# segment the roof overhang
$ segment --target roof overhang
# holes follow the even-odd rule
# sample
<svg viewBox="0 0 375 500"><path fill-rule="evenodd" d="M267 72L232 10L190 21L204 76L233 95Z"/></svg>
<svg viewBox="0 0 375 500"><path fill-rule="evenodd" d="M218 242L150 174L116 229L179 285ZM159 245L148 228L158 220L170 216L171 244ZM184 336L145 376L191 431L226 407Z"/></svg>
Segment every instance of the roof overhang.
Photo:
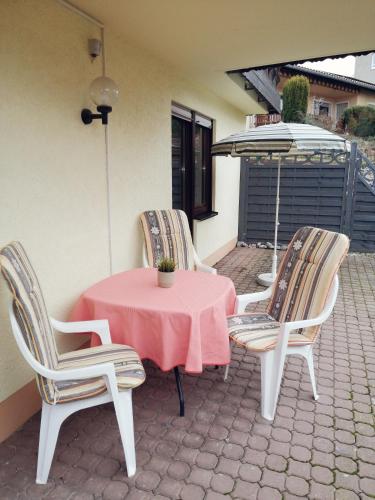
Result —
<svg viewBox="0 0 375 500"><path fill-rule="evenodd" d="M364 90L372 92L375 92L375 85L369 82L365 82L357 79L345 76L312 69L304 67L291 65L284 65L280 70L281 75L289 77L291 76L300 75L306 76L312 84L316 84L325 86L339 90L349 92L356 92L359 90Z"/></svg>
<svg viewBox="0 0 375 500"><path fill-rule="evenodd" d="M125 1L121 0L73 0L73 4L99 19L105 24L106 29L120 35L131 44L140 47L177 68L189 77L204 85L246 113L253 112L253 100L230 79L225 72L242 68L253 68L296 61L328 57L334 55L370 51L375 49L374 30L375 2L371 0L344 1L340 0L316 0L312 3L299 0L270 0L266 1L232 0L160 0Z"/></svg>

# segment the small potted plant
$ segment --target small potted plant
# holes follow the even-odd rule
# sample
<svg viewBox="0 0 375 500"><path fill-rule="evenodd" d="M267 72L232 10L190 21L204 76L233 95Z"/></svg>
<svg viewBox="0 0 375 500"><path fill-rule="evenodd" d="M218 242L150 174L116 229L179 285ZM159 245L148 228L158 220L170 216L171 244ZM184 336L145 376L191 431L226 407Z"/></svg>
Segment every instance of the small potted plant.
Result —
<svg viewBox="0 0 375 500"><path fill-rule="evenodd" d="M160 287L167 288L171 287L173 285L175 277L175 272L176 264L172 258L164 258L159 261L158 266L158 284Z"/></svg>

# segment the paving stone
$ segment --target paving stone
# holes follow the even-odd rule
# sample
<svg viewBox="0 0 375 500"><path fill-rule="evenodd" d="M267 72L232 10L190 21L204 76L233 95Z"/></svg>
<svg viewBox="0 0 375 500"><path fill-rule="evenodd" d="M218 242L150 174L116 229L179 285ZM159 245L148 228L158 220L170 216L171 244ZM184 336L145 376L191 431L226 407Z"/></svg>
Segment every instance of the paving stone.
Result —
<svg viewBox="0 0 375 500"><path fill-rule="evenodd" d="M254 452L255 451L250 449L246 449L244 459L243 457L243 462L253 464L253 465L264 466L266 459L267 455L266 452L258 452L260 451Z"/></svg>
<svg viewBox="0 0 375 500"><path fill-rule="evenodd" d="M150 471L145 471L138 473L135 482L137 488L147 491L150 491L155 489L159 483L160 481L160 477L156 472Z"/></svg>
<svg viewBox="0 0 375 500"><path fill-rule="evenodd" d="M350 490L358 492L359 490L359 479L356 475L343 473L338 471L337 470L335 477L335 487L337 488L341 488Z"/></svg>
<svg viewBox="0 0 375 500"><path fill-rule="evenodd" d="M313 466L311 471L311 475L314 480L319 483L325 484L329 484L333 483L334 479L333 472L332 474L331 470L325 467L317 466Z"/></svg>
<svg viewBox="0 0 375 500"><path fill-rule="evenodd" d="M216 466L218 462L218 458L215 454L204 452L202 452L197 455L196 460L196 464L200 467L206 469L214 469Z"/></svg>
<svg viewBox="0 0 375 500"><path fill-rule="evenodd" d="M263 486L269 486L277 489L281 491L284 489L286 476L285 475L285 474L266 469L263 471L262 478L260 484Z"/></svg>
<svg viewBox="0 0 375 500"><path fill-rule="evenodd" d="M375 479L373 478L364 478L360 480L360 491L371 496L374 496L375 492Z"/></svg>
<svg viewBox="0 0 375 500"><path fill-rule="evenodd" d="M80 491L76 491L71 498L71 500L95 500L94 495L84 492ZM29 498L31 498L30 496ZM48 498L47 496L46 498Z"/></svg>
<svg viewBox="0 0 375 500"><path fill-rule="evenodd" d="M337 489L335 495L335 500L360 500L360 497L354 492L349 490L341 489Z"/></svg>
<svg viewBox="0 0 375 500"><path fill-rule="evenodd" d="M375 465L367 463L365 463L361 461L358 462L359 466L359 470L358 475L361 477L375 478Z"/></svg>
<svg viewBox="0 0 375 500"><path fill-rule="evenodd" d="M190 467L187 463L179 461L176 461L172 462L168 469L168 475L177 480L182 480L189 476L190 472Z"/></svg>
<svg viewBox="0 0 375 500"><path fill-rule="evenodd" d="M109 458L106 458L100 462L96 468L96 472L100 475L108 478L113 477L120 468L120 464L117 460Z"/></svg>
<svg viewBox="0 0 375 500"><path fill-rule="evenodd" d="M280 455L286 458L290 457L290 447L289 443L283 443L271 440L269 445L268 452L268 453L273 454Z"/></svg>
<svg viewBox="0 0 375 500"><path fill-rule="evenodd" d="M159 484L157 488L158 493L160 493L168 498L172 499L176 499L180 498L180 494L183 484L182 482L169 477L164 477Z"/></svg>
<svg viewBox="0 0 375 500"><path fill-rule="evenodd" d="M375 490L375 424L371 398L375 398L375 344L373 335L375 316L375 288L369 278L374 276L375 254L348 255L340 271L340 291L333 314L324 325L314 349L314 354L320 397L316 402L312 400L311 386L306 363L297 356L289 356L286 363L275 420L271 425L260 416L260 364L256 357L239 347L233 347L231 369L228 383L222 382L222 371L209 366L199 375L183 374L186 399L186 417L177 417L178 404L173 373L163 373L150 362L144 361L148 380L133 394L136 435L137 473L133 478L127 478L123 451L113 406L106 405L81 411L67 419L60 434L48 484L44 486L35 485L35 476L40 414L35 415L18 431L0 446L0 498L13 500L68 499L86 500L123 498L127 500L220 500L226 498L253 500L294 500L301 498L324 500L371 500ZM268 269L270 251L253 248L237 248L217 264L220 274L231 276L240 294L259 290L254 277ZM266 303L255 304L255 311L264 311Z"/></svg>
<svg viewBox="0 0 375 500"><path fill-rule="evenodd" d="M262 500L282 500L282 496L280 492L277 489L266 486L261 488L260 488L257 499Z"/></svg>
<svg viewBox="0 0 375 500"><path fill-rule="evenodd" d="M203 499L205 495L205 491L202 487L192 484L188 484L183 487L181 493L181 499L184 500L203 500Z"/></svg>
<svg viewBox="0 0 375 500"><path fill-rule="evenodd" d="M336 466L340 471L348 474L352 474L356 472L357 470L357 465L355 461L349 458L340 456L336 458Z"/></svg>
<svg viewBox="0 0 375 500"><path fill-rule="evenodd" d="M111 481L105 489L103 493L103 499L108 500L122 500L127 494L129 490L128 486L125 483L117 481Z"/></svg>
<svg viewBox="0 0 375 500"><path fill-rule="evenodd" d="M87 480L82 486L82 487L86 492L94 494L96 496L101 496L105 488L110 484L110 480L106 478L96 476L90 476Z"/></svg>
<svg viewBox="0 0 375 500"><path fill-rule="evenodd" d="M226 495L219 493L215 491L209 490L206 495L205 500L228 500L228 495Z"/></svg>
<svg viewBox="0 0 375 500"><path fill-rule="evenodd" d="M299 477L295 476L289 476L286 480L286 488L289 492L298 496L305 497L308 495L309 491L309 483L305 480Z"/></svg>
<svg viewBox="0 0 375 500"><path fill-rule="evenodd" d="M214 475L211 481L211 488L215 491L223 494L227 494L231 492L233 489L234 485L234 481L229 475L219 473Z"/></svg>
<svg viewBox="0 0 375 500"><path fill-rule="evenodd" d="M362 460L370 463L375 464L375 450L373 450L366 448L361 448L359 449L358 450L358 457Z"/></svg>
<svg viewBox="0 0 375 500"><path fill-rule="evenodd" d="M196 468L194 468L187 479L187 482L195 484L202 487L206 490L210 485L211 481L214 474L212 471Z"/></svg>
<svg viewBox="0 0 375 500"><path fill-rule="evenodd" d="M312 468L310 463L300 462L297 461L292 459L289 459L288 464L288 470L287 468L288 475L297 476L302 478L308 480L311 478L311 468Z"/></svg>
<svg viewBox="0 0 375 500"><path fill-rule="evenodd" d="M216 472L220 472L222 473L231 475L232 477L236 477L238 474L239 469L240 465L241 465L239 461L238 461L227 459L224 457L220 457L218 465L216 469Z"/></svg>
<svg viewBox="0 0 375 500"><path fill-rule="evenodd" d="M154 500L155 495L152 493L139 490L133 488L133 489L130 490L128 494L123 497L124 499L129 500ZM110 500L110 498L107 499Z"/></svg>
<svg viewBox="0 0 375 500"><path fill-rule="evenodd" d="M239 460L243 457L245 452L243 447L237 444L229 443L224 445L222 452L223 455L227 458L235 460Z"/></svg>
<svg viewBox="0 0 375 500"><path fill-rule="evenodd" d="M250 482L257 482L260 480L262 473L261 469L257 466L249 464L244 464L240 466L238 475L245 481Z"/></svg>
<svg viewBox="0 0 375 500"><path fill-rule="evenodd" d="M307 448L300 446L292 446L290 450L290 454L292 458L298 461L303 462L307 462L311 460L311 451Z"/></svg>
<svg viewBox="0 0 375 500"><path fill-rule="evenodd" d="M231 496L235 499L248 500L256 500L258 495L259 487L256 483L250 483L240 480L236 480L234 489ZM271 500L270 498L266 500Z"/></svg>
<svg viewBox="0 0 375 500"><path fill-rule="evenodd" d="M335 492L335 488L331 485L325 485L311 481L310 486L310 488L309 499L314 500L334 500Z"/></svg>
<svg viewBox="0 0 375 500"><path fill-rule="evenodd" d="M287 468L287 460L281 456L275 454L271 454L267 456L266 460L266 464L267 468L278 472L282 472L286 470Z"/></svg>

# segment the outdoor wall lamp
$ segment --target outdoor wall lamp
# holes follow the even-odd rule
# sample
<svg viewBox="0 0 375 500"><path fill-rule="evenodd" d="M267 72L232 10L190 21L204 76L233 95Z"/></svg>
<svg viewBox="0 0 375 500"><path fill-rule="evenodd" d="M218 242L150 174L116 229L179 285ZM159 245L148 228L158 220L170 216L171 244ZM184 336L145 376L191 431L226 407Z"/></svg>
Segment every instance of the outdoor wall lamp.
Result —
<svg viewBox="0 0 375 500"><path fill-rule="evenodd" d="M104 125L108 125L108 115L112 110L112 105L117 101L119 94L119 89L115 82L112 79L102 76L95 79L90 85L89 94L92 101L96 104L98 113L94 113L90 110L85 108L81 112L81 117L84 124L90 124L95 119L101 119Z"/></svg>

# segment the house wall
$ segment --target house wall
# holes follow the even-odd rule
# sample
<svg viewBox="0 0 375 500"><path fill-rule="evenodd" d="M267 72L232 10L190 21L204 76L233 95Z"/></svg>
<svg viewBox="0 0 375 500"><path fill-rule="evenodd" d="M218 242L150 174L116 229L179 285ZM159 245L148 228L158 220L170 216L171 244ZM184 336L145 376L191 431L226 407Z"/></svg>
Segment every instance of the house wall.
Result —
<svg viewBox="0 0 375 500"><path fill-rule="evenodd" d="M372 68L372 58L373 54L369 54L362 56L358 56L355 58L355 62L354 77L367 82L375 83L375 69Z"/></svg>
<svg viewBox="0 0 375 500"><path fill-rule="evenodd" d="M109 274L109 259L104 127L97 121L88 127L82 124L79 113L84 106L94 108L87 95L90 82L101 73L101 60L90 61L87 51L87 38L100 36L99 28L52 0L9 0L0 3L0 66L4 68L0 82L0 94L3 112L0 124L0 170L1 186L0 209L0 247L13 239L21 240L27 250L39 277L50 313L60 319L67 319L72 306L84 289ZM118 83L121 95L109 119L109 170L113 269L117 272L141 265L141 234L138 219L140 212L151 208L171 207L171 126L170 109L172 100L197 110L215 119L216 138L244 129L244 114L149 54L130 45L115 33L105 32L107 74ZM227 251L234 242L237 235L239 178L239 159L216 159L214 189L215 197L214 208L220 214L215 218L196 224L196 246L201 258L209 260L222 249ZM8 295L4 283L0 279L0 322L2 341L0 356L0 428L5 417L16 427L35 410L35 401L17 422L4 405L11 400L14 411L17 392L22 388L24 409L31 397L28 383L34 376L20 356L10 332L7 316ZM85 337L58 338L61 351L77 347Z"/></svg>
<svg viewBox="0 0 375 500"><path fill-rule="evenodd" d="M308 108L307 112L310 114L314 114L314 100L321 99L330 104L330 116L334 122L336 122L337 112L336 104L347 102L349 107L357 105L366 105L371 104L375 105L375 92L363 90L359 90L355 92L350 92L339 90L322 85L316 84L310 84L310 91L308 99ZM277 88L281 94L283 89L289 78L282 76Z"/></svg>
<svg viewBox="0 0 375 500"><path fill-rule="evenodd" d="M357 103L355 104L362 105L370 105L375 106L375 92L360 92L362 93L358 94Z"/></svg>

